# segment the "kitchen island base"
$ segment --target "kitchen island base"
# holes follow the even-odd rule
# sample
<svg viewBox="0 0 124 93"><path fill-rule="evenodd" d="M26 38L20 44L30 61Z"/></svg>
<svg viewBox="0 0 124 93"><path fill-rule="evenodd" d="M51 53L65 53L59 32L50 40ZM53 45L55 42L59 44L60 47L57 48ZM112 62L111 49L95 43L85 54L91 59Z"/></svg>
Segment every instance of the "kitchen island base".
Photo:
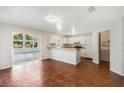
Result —
<svg viewBox="0 0 124 93"><path fill-rule="evenodd" d="M81 60L80 59L80 54L78 49L74 48L50 48L49 51L50 53L50 57L49 58L60 61L71 64L75 65L79 64Z"/></svg>

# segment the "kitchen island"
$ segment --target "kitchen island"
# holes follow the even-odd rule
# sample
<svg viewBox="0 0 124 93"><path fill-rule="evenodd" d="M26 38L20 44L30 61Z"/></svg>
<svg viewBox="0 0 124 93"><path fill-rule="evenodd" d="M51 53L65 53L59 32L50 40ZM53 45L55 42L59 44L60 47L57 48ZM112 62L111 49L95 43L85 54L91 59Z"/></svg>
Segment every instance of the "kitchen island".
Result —
<svg viewBox="0 0 124 93"><path fill-rule="evenodd" d="M67 63L75 65L79 64L81 61L80 53L80 49L78 48L74 48L60 47L47 47L49 48L50 56L49 58L52 59Z"/></svg>

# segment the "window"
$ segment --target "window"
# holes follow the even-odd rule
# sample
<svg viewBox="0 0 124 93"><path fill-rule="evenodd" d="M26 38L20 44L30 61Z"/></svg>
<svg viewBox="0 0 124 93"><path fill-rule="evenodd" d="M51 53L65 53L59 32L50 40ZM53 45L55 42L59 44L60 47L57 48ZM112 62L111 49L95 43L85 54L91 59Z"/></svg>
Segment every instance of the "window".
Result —
<svg viewBox="0 0 124 93"><path fill-rule="evenodd" d="M34 48L37 48L38 46L38 42L34 42Z"/></svg>
<svg viewBox="0 0 124 93"><path fill-rule="evenodd" d="M23 40L23 34L19 33L14 33L13 37L15 41L16 40Z"/></svg>
<svg viewBox="0 0 124 93"><path fill-rule="evenodd" d="M19 33L14 33L13 36L13 47L16 48L23 48L23 34Z"/></svg>
<svg viewBox="0 0 124 93"><path fill-rule="evenodd" d="M39 48L39 37L27 34L17 33L13 33L13 48Z"/></svg>
<svg viewBox="0 0 124 93"><path fill-rule="evenodd" d="M31 35L25 34L25 40L33 40L33 37Z"/></svg>
<svg viewBox="0 0 124 93"><path fill-rule="evenodd" d="M23 48L23 42L21 41L15 41L13 42L14 48Z"/></svg>
<svg viewBox="0 0 124 93"><path fill-rule="evenodd" d="M39 38L38 37L34 37L34 43L33 41L34 45L34 48L38 48L39 44L38 41L39 43Z"/></svg>
<svg viewBox="0 0 124 93"><path fill-rule="evenodd" d="M33 48L33 42L25 42L25 48Z"/></svg>

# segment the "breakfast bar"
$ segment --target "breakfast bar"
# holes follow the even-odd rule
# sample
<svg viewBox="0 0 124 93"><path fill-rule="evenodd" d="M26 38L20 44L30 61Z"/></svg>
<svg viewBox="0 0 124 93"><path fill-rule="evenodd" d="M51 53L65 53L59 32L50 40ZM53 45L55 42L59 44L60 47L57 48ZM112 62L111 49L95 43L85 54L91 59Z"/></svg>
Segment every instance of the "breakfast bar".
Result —
<svg viewBox="0 0 124 93"><path fill-rule="evenodd" d="M52 59L67 63L71 64L76 65L80 63L80 49L74 48L60 47L49 47L50 57L50 59Z"/></svg>

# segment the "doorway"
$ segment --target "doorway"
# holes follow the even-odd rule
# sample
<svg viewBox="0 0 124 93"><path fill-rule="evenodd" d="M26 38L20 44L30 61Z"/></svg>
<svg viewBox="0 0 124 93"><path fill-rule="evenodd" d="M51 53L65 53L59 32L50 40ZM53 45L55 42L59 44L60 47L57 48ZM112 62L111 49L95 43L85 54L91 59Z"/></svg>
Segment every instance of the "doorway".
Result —
<svg viewBox="0 0 124 93"><path fill-rule="evenodd" d="M100 62L105 62L110 63L110 31L108 30L106 31L100 32L99 35L99 62L102 63Z"/></svg>

